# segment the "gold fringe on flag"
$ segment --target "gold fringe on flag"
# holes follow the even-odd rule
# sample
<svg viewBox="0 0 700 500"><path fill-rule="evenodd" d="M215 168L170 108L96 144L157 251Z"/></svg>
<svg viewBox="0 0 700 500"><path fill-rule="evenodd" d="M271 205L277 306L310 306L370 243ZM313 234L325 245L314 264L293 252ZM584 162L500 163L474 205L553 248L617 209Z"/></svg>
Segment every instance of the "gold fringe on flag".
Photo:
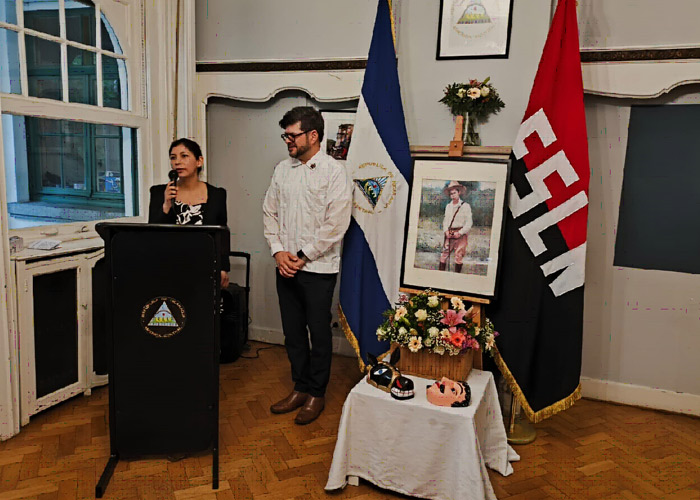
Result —
<svg viewBox="0 0 700 500"><path fill-rule="evenodd" d="M355 351L358 359L358 365L361 372L366 373L367 367L363 361L361 356L360 347L358 342L348 323L341 306L339 304L338 309L340 324L348 341ZM390 350L386 351L386 352L376 356L378 360L382 359L392 351Z"/></svg>
<svg viewBox="0 0 700 500"><path fill-rule="evenodd" d="M535 412L526 400L525 396L501 355L496 346L493 347L494 351L493 358L496 364L509 386L514 396L521 406L529 420L533 423L538 423L554 415L559 412L570 408L577 400L581 399L581 385L579 384L572 394L561 400L541 410Z"/></svg>

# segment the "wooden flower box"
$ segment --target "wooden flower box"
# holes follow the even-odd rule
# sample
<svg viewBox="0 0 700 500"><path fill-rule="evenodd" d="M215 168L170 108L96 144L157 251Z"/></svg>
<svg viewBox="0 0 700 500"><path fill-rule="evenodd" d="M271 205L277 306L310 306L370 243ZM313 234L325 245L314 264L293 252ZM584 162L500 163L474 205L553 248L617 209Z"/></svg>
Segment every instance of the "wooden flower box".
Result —
<svg viewBox="0 0 700 500"><path fill-rule="evenodd" d="M469 350L463 354L452 356L448 354L440 355L429 352L424 348L414 354L406 347L393 344L391 349L400 348L401 354L398 367L402 374L407 375L412 375L435 380L440 380L443 376L456 381L461 381L466 380L473 366L474 355L474 351Z"/></svg>

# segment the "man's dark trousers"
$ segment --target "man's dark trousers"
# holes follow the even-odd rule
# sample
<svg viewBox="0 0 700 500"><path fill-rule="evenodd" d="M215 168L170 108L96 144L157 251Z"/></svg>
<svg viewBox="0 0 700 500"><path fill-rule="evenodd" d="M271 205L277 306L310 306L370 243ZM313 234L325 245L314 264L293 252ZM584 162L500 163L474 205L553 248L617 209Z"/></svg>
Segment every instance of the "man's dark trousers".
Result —
<svg viewBox="0 0 700 500"><path fill-rule="evenodd" d="M334 290L338 273L326 274L299 271L291 278L282 277L277 269L276 281L286 348L291 367L295 390L316 397L323 397L330 377L330 372L332 351L331 308ZM309 332L311 341L311 349L309 345Z"/></svg>

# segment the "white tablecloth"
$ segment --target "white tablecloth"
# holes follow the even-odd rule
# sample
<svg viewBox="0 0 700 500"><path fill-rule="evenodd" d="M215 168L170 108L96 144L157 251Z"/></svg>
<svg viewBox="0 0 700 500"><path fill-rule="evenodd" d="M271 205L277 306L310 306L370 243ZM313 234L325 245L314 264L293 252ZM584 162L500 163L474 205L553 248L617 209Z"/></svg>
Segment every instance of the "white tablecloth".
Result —
<svg viewBox="0 0 700 500"><path fill-rule="evenodd" d="M364 377L352 390L344 403L335 451L325 490L332 490L345 487L348 476L361 477L381 487L416 497L436 499L466 499L473 500L496 499L486 470L486 466L506 476L513 472L510 461L520 460L517 454L508 444L492 373L473 369L468 378L473 400L468 408L439 407L429 404L426 398L426 386L435 381L412 376L408 376L414 381L416 396L408 401L396 401L389 394L369 385Z"/></svg>

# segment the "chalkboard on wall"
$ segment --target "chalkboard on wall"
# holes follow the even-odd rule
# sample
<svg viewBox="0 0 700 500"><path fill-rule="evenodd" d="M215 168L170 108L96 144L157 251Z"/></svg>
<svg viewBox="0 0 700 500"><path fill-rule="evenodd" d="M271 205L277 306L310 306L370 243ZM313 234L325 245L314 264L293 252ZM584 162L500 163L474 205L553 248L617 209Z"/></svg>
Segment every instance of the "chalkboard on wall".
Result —
<svg viewBox="0 0 700 500"><path fill-rule="evenodd" d="M700 105L673 105L651 106L632 106L631 112L614 259L614 266L661 270L700 274Z"/></svg>

